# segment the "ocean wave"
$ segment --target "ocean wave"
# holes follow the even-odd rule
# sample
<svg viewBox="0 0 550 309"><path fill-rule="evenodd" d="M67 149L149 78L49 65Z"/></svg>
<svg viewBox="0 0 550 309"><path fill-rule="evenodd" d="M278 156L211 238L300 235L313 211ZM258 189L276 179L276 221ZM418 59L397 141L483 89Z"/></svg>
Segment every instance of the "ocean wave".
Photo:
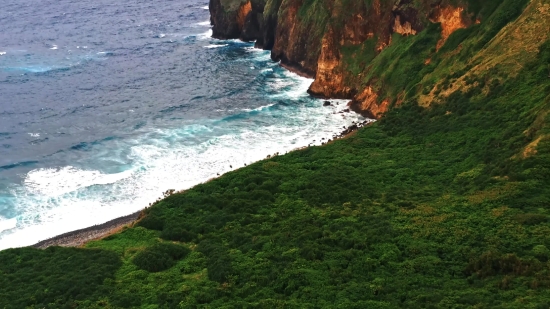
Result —
<svg viewBox="0 0 550 309"><path fill-rule="evenodd" d="M104 174L99 171L93 170L84 170L76 168L72 166L67 166L59 169L49 168L44 168L30 171L24 180L24 184L29 192L35 194L39 194L44 196L55 197L72 192L77 190L95 185L102 185L111 184L131 176L132 171L127 171L115 174Z"/></svg>
<svg viewBox="0 0 550 309"><path fill-rule="evenodd" d="M193 25L200 26L209 26L211 25L210 20L206 20L208 21L199 22Z"/></svg>
<svg viewBox="0 0 550 309"><path fill-rule="evenodd" d="M211 29L203 33L201 33L196 35L196 38L200 40L210 39L212 37L212 33L213 33L212 29Z"/></svg>
<svg viewBox="0 0 550 309"><path fill-rule="evenodd" d="M243 109L244 112L259 111L260 111L267 108L274 106L276 103L271 103L273 104L269 104L258 107L253 109L249 109L247 108Z"/></svg>
<svg viewBox="0 0 550 309"><path fill-rule="evenodd" d="M228 46L228 44L222 44L218 45L216 44L212 44L210 45L204 46L204 48L212 49L213 48L218 48Z"/></svg>
<svg viewBox="0 0 550 309"><path fill-rule="evenodd" d="M19 167L28 167L36 164L40 162L36 161L23 161L25 162L20 162L6 165L0 166L0 170L7 170Z"/></svg>
<svg viewBox="0 0 550 309"><path fill-rule="evenodd" d="M10 58L16 57L11 61L0 66L0 69L7 71L20 71L30 73L45 73L55 71L65 71L88 62L96 60L100 61L105 59L105 57L112 54L109 52L98 52L94 54L87 52L84 54L65 54L63 58L55 57L49 57L42 54L11 55Z"/></svg>

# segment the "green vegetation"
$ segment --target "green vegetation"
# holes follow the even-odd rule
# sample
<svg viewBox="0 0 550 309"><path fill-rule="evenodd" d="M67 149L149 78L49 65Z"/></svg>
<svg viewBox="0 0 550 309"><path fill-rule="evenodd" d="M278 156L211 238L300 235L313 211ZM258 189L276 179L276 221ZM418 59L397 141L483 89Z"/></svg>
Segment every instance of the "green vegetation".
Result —
<svg viewBox="0 0 550 309"><path fill-rule="evenodd" d="M380 121L346 138L321 147L313 147L258 162L187 191L167 197L145 211L145 216L137 225L81 248L13 249L0 252L0 308L264 308L548 308L550 304L550 118L550 39L545 42L513 75L498 69L467 75L467 86L440 98L440 103L421 108L418 99L429 84L448 88L473 67L467 60L487 52L488 43L480 44L496 22L455 32L438 52L434 50L439 37L439 25L432 25L415 37L394 37L394 43L371 61L368 80L376 78L389 96L407 91L400 106L390 110ZM433 63L423 63L430 54Z"/></svg>
<svg viewBox="0 0 550 309"><path fill-rule="evenodd" d="M176 261L181 259L190 253L190 249L171 243L159 243L144 250L137 253L132 261L139 268L151 272L159 272L168 269L174 265Z"/></svg>
<svg viewBox="0 0 550 309"><path fill-rule="evenodd" d="M70 248L51 247L44 250L25 248L4 250L0 252L0 308L73 308L73 305L83 300L98 300L109 292L108 288L103 285L106 280L112 280L117 270L122 264L119 255L111 251L101 250L85 250Z"/></svg>

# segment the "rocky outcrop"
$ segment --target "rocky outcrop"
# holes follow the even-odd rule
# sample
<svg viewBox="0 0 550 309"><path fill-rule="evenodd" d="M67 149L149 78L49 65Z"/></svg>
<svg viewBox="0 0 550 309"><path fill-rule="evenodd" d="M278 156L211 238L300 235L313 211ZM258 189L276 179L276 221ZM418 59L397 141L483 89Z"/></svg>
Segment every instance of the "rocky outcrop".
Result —
<svg viewBox="0 0 550 309"><path fill-rule="evenodd" d="M262 35L263 13L265 5L265 0L211 0L209 3L209 8L211 15L211 21L214 38L225 39L240 39L244 41L254 41L260 39Z"/></svg>
<svg viewBox="0 0 550 309"><path fill-rule="evenodd" d="M367 6L365 2L360 1L350 6L335 6L332 10L331 21L328 25L322 40L320 55L317 61L318 65L316 78L308 91L312 94L327 97L350 99L357 93L357 86L361 82L346 72L345 57L342 52L342 47L358 46L367 40L375 40L374 52L379 52L390 43L391 35L391 28L380 25L389 25L393 18L391 7L387 4L382 4L380 0L374 0L372 6ZM338 26L341 20L344 26Z"/></svg>
<svg viewBox="0 0 550 309"><path fill-rule="evenodd" d="M366 117L374 119L379 119L389 108L389 101L386 99L379 101L379 97L377 93L373 90L371 86L367 86L361 93L354 97L354 98L350 104L351 109L361 114Z"/></svg>
<svg viewBox="0 0 550 309"><path fill-rule="evenodd" d="M461 0L400 0L394 1L374 0L370 1L286 0L210 0L211 19L213 27L213 36L217 38L239 38L246 41L256 41L256 47L270 49L272 59L291 70L304 76L315 78L309 90L310 94L322 97L352 99L351 107L355 110L375 118L380 118L390 105L387 99L379 100L379 87L374 87L362 76L369 71L368 63L390 44L394 34L406 36L419 34L429 23L441 23L441 38L436 47L440 48L455 30L467 27L472 24L471 19L465 12L465 5L460 6Z"/></svg>
<svg viewBox="0 0 550 309"><path fill-rule="evenodd" d="M430 21L436 23L441 23L442 32L440 40L437 45L437 49L441 48L444 44L448 37L454 32L459 29L466 28L472 24L471 20L464 12L464 7L455 7L451 5L443 7L439 4L433 11L432 16L430 16Z"/></svg>

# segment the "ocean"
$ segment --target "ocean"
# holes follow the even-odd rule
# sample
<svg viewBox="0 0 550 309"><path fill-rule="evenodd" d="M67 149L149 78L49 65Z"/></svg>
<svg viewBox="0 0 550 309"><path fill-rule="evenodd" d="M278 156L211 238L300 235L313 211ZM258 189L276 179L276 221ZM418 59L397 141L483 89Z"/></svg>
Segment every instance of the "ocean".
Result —
<svg viewBox="0 0 550 309"><path fill-rule="evenodd" d="M24 246L70 231L101 223L143 209L169 189L183 190L278 152L282 154L309 144L319 145L322 138L328 138L363 118L356 114L343 112L347 101L331 100L332 106L323 106L324 100L311 97L306 92L312 80L291 73L270 60L270 52L253 48L253 43L211 39L208 2L203 0L154 1L150 0L115 1L111 0L2 0L0 15L0 249Z"/></svg>

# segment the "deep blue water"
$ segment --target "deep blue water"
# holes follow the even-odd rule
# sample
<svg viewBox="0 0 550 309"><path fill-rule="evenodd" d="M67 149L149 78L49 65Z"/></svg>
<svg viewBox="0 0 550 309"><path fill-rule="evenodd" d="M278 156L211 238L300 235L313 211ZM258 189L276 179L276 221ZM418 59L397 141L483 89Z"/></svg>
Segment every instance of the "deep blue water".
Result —
<svg viewBox="0 0 550 309"><path fill-rule="evenodd" d="M269 52L254 49L251 44L234 40L222 41L210 39L209 13L206 0L155 1L151 0L116 1L110 0L1 0L0 14L0 248L28 245L61 233L99 223L142 209L168 189L185 189L235 168L261 159L276 152L285 152L332 135L360 117L353 114L338 114L346 102L333 107L322 107L323 101L309 97L305 92L312 81L287 72L269 59Z"/></svg>

